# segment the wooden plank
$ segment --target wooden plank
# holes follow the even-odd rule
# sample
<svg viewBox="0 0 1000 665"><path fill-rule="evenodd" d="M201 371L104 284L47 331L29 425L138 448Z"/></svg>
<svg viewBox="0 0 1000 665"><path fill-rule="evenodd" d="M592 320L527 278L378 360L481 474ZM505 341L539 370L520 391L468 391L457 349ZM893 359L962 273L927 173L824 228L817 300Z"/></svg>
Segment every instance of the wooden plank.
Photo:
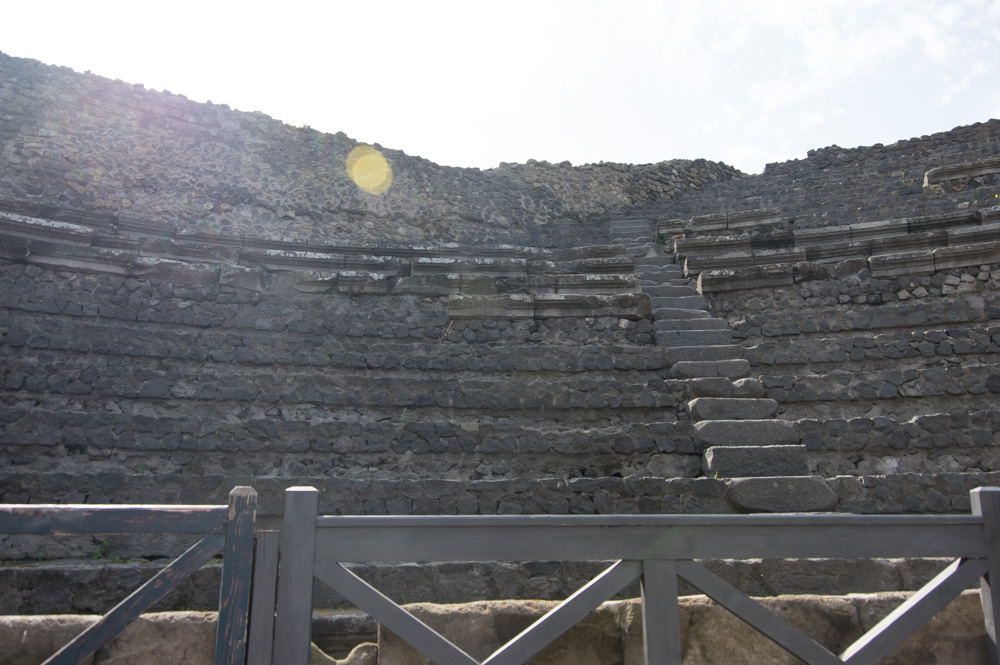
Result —
<svg viewBox="0 0 1000 665"><path fill-rule="evenodd" d="M252 572L254 532L257 504L257 492L249 487L235 487L230 493L220 590L215 655L215 665L244 665L246 658L246 645Z"/></svg>
<svg viewBox="0 0 1000 665"><path fill-rule="evenodd" d="M478 665L477 661L424 623L412 615L353 573L337 563L316 565L315 574L317 578L335 590L357 607L363 610L438 665Z"/></svg>
<svg viewBox="0 0 1000 665"><path fill-rule="evenodd" d="M672 561L648 560L643 562L641 593L644 645L645 665L681 665L682 653L676 563Z"/></svg>
<svg viewBox="0 0 1000 665"><path fill-rule="evenodd" d="M708 596L793 655L812 665L840 665L840 660L835 655L793 626L771 613L741 591L715 575L696 562L690 561L677 561L677 573Z"/></svg>
<svg viewBox="0 0 1000 665"><path fill-rule="evenodd" d="M963 591L971 586L986 572L987 562L982 559L967 560L961 559L954 562L859 639L840 655L843 662L850 665L874 665L879 662L908 637L944 608Z"/></svg>
<svg viewBox="0 0 1000 665"><path fill-rule="evenodd" d="M992 665L1000 665L1000 648L998 648L997 623L997 613L1000 609L1000 488L989 487L973 489L970 494L973 515L983 518L984 541L987 549L987 574L980 581L980 593L983 610L987 645L988 662Z"/></svg>
<svg viewBox="0 0 1000 665"><path fill-rule="evenodd" d="M594 525L585 521L561 526L530 520L469 523L459 519L426 518L405 522L396 517L380 526L370 517L358 522L349 517L318 519L317 551L322 562L389 562L404 559L409 562L443 561L665 559L827 558L986 557L980 519L963 516L964 522L942 524L924 521L851 522L816 520L801 525L792 520L785 524L755 525L752 521L719 525L692 523L668 526Z"/></svg>
<svg viewBox="0 0 1000 665"><path fill-rule="evenodd" d="M277 531L259 531L257 535L252 596L247 659L247 665L271 665L273 644L276 588L278 567L279 535Z"/></svg>
<svg viewBox="0 0 1000 665"><path fill-rule="evenodd" d="M313 576L316 536L316 520L318 501L318 491L311 487L293 487L286 490L284 513L280 538L279 565L273 659L285 665L307 665L309 661L311 630Z"/></svg>
<svg viewBox="0 0 1000 665"><path fill-rule="evenodd" d="M585 617L599 605L639 577L642 572L642 563L638 561L618 561L535 622L485 660L482 665L522 665Z"/></svg>
<svg viewBox="0 0 1000 665"><path fill-rule="evenodd" d="M184 579L217 554L224 544L224 535L214 534L203 538L135 591L96 622L90 626L43 663L43 665L75 665L109 641L145 611L165 596Z"/></svg>
<svg viewBox="0 0 1000 665"><path fill-rule="evenodd" d="M202 534L222 531L227 522L227 506L178 506L156 505L140 506L71 504L61 505L10 504L0 506L0 533L32 535L178 533Z"/></svg>

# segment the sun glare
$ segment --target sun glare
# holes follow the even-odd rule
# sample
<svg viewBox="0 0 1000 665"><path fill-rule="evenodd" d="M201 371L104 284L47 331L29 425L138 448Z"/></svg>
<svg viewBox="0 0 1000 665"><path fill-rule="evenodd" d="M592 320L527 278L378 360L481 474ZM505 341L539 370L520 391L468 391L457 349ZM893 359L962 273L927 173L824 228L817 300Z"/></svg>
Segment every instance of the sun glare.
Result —
<svg viewBox="0 0 1000 665"><path fill-rule="evenodd" d="M349 176L354 183L364 191L370 194L379 195L385 193L390 187L392 183L392 169L383 155L372 146L360 145L351 150L346 160L346 169Z"/></svg>

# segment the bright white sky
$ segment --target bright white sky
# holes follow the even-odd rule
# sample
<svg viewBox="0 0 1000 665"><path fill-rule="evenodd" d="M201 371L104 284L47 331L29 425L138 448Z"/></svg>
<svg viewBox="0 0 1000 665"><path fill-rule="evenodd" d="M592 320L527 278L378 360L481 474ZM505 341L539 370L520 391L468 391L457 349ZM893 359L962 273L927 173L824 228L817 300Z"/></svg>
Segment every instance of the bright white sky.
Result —
<svg viewBox="0 0 1000 665"><path fill-rule="evenodd" d="M548 161L650 163L676 158L708 158L758 174L766 163L804 157L807 150L835 144L845 147L886 143L1000 117L1000 0L891 0L609 1L503 0L499 2L414 0L282 1L61 2L7 2L0 23L0 52L94 73L248 111L261 111L292 125L303 125L418 155L443 165L487 168L531 158Z"/></svg>

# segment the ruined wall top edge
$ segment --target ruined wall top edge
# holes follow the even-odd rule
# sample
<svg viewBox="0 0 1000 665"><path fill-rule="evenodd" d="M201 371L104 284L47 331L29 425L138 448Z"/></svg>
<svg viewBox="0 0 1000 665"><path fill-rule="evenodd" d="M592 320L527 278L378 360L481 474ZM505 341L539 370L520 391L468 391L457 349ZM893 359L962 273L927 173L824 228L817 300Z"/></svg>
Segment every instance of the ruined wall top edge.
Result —
<svg viewBox="0 0 1000 665"><path fill-rule="evenodd" d="M73 210L126 215L195 232L313 242L337 241L423 243L450 242L515 242L557 246L606 239L606 220L636 207L665 202L694 185L744 176L731 166L700 160L675 160L647 165L600 164L580 166L534 162L485 170L440 166L422 158L377 146L389 172L361 173L361 187L348 173L348 157L359 144L342 133L332 134L288 126L259 112L248 113L93 75L0 54L0 199L36 203Z"/></svg>

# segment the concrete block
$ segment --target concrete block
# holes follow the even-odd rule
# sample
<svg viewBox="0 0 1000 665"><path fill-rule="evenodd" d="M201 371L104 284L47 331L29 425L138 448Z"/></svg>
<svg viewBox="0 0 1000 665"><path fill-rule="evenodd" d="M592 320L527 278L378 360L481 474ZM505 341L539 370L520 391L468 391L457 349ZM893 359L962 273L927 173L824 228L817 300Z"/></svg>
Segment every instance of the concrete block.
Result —
<svg viewBox="0 0 1000 665"><path fill-rule="evenodd" d="M726 236L679 238L674 241L674 250L679 260L692 256L704 256L751 251L751 241L749 235L744 234L739 236Z"/></svg>
<svg viewBox="0 0 1000 665"><path fill-rule="evenodd" d="M982 243L969 244L952 247L942 247L933 251L934 265L935 270L943 270L952 268L1000 263L1000 242L986 242Z"/></svg>
<svg viewBox="0 0 1000 665"><path fill-rule="evenodd" d="M792 423L778 420L708 420L696 423L693 427L693 435L695 442L705 447L718 446L757 446L780 445L796 445L800 443L800 435Z"/></svg>
<svg viewBox="0 0 1000 665"><path fill-rule="evenodd" d="M534 297L529 294L512 294L503 296L468 296L462 295L450 296L448 301L449 317L456 320L467 319L515 319L534 318L535 314Z"/></svg>
<svg viewBox="0 0 1000 665"><path fill-rule="evenodd" d="M697 398L688 402L688 410L693 420L759 420L773 418L777 412L778 405L776 401L771 399L712 398Z"/></svg>
<svg viewBox="0 0 1000 665"><path fill-rule="evenodd" d="M684 272L685 276L691 277L708 270L731 270L753 266L753 256L751 252L743 252L724 254L716 254L696 257L692 256L685 259L684 264Z"/></svg>
<svg viewBox="0 0 1000 665"><path fill-rule="evenodd" d="M718 292L762 288L772 288L784 286L789 286L793 284L793 270L791 264L775 264L777 265L757 266L733 270L714 270L703 272L698 276L697 289L699 293Z"/></svg>
<svg viewBox="0 0 1000 665"><path fill-rule="evenodd" d="M780 209L776 208L761 209L738 211L728 213L727 218L727 227L732 230L778 224L783 221L780 214Z"/></svg>
<svg viewBox="0 0 1000 665"><path fill-rule="evenodd" d="M706 450L704 454L704 467L707 475L720 478L733 478L779 476L806 476L809 472L806 446L801 445L793 446L733 446L713 447Z"/></svg>
<svg viewBox="0 0 1000 665"><path fill-rule="evenodd" d="M935 270L933 252L929 250L873 256L869 260L870 271L873 277L896 277L910 275L932 275Z"/></svg>
<svg viewBox="0 0 1000 665"><path fill-rule="evenodd" d="M740 512L765 512L772 513L817 512L834 510L838 502L838 497L823 478L812 476L790 477L789 476L772 477L738 478L727 483L726 500L733 508Z"/></svg>

